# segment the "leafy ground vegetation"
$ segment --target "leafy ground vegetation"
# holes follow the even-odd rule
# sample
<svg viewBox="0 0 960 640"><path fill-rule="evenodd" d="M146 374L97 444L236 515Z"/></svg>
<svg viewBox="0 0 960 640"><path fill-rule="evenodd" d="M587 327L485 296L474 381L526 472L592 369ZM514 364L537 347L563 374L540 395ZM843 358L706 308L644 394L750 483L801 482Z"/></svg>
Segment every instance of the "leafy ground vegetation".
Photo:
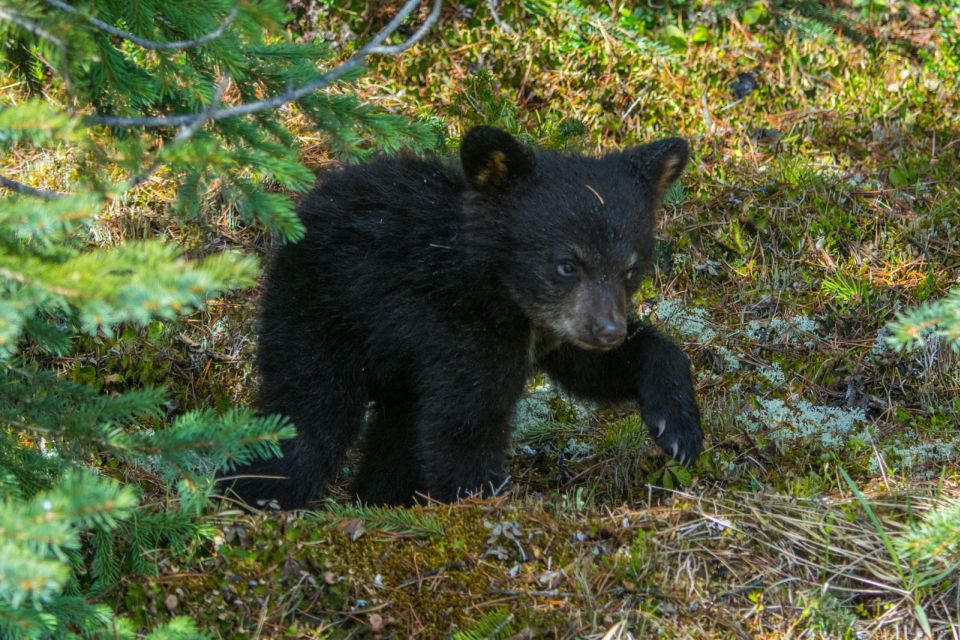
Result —
<svg viewBox="0 0 960 640"><path fill-rule="evenodd" d="M118 534L109 554L69 549L89 572L76 580L103 583L94 593L141 631L167 621L170 636L329 638L763 638L956 637L960 630L959 541L960 370L949 332L928 335L903 353L890 345L910 339L910 328L890 329L898 313L944 297L960 284L960 6L935 3L868 0L829 3L795 2L548 3L531 0L447 5L430 35L401 56L376 59L350 89L365 103L421 123L407 138L449 154L466 128L481 123L501 125L533 143L592 152L675 133L690 138L696 155L680 186L669 191L661 222L657 267L636 306L681 339L695 366L709 447L692 469L679 468L657 454L636 414L578 405L538 378L518 410L511 488L500 498L395 510L355 507L339 487L315 512L246 514L223 502L189 526L169 518L148 537ZM43 356L64 381L96 385L110 394L166 386L165 406L142 425L159 431L186 411L248 404L256 382L251 375L256 289L223 295L193 315L93 333L63 353ZM209 212L199 224L170 211L177 181L158 171L99 215L89 242L101 247L161 236L197 258L228 247L263 254L271 242L243 203L198 188L197 207ZM290 28L302 42L327 41L342 60L392 17L394 3L294 1ZM288 109L281 116L306 164L317 170L375 147L320 134L308 110ZM5 176L42 188L60 189L77 169L66 145L42 153L16 148L0 161ZM180 501L162 470L113 453L87 459L105 476L138 483L148 504L168 507ZM297 191L299 175L276 164L242 195ZM222 290L242 274L214 272L206 290ZM20 103L25 88L10 81L4 103ZM156 518L156 510L132 511L128 498L122 518Z"/></svg>

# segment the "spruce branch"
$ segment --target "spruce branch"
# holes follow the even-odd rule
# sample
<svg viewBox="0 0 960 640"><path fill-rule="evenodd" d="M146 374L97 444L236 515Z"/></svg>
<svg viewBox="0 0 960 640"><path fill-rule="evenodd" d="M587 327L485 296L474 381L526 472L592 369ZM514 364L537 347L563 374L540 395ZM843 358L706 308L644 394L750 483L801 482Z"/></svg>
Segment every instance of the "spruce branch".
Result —
<svg viewBox="0 0 960 640"><path fill-rule="evenodd" d="M212 97L209 107L201 113L199 117L192 122L182 126L174 142L182 142L192 137L201 128L203 124L211 119L211 115L215 112L230 81L230 77L227 73L218 84Z"/></svg>
<svg viewBox="0 0 960 640"><path fill-rule="evenodd" d="M134 43L146 49L155 50L179 50L197 47L220 37L231 23L238 17L238 7L235 3L227 16L217 29L197 38L190 40L167 42L152 41L138 36L130 32L119 29L101 20L85 14L74 7L59 0L43 0L46 4L76 16L81 17L89 23L101 30Z"/></svg>
<svg viewBox="0 0 960 640"><path fill-rule="evenodd" d="M38 37L48 40L64 51L66 46L63 40L52 34L33 22L28 20L17 14L11 12L0 6L0 19L13 23L30 33Z"/></svg>
<svg viewBox="0 0 960 640"><path fill-rule="evenodd" d="M379 530L387 532L424 538L443 537L445 529L441 521L431 514L412 509L399 510L383 507L354 504L339 504L330 500L324 510L311 513L310 516L322 521L332 521L350 519L360 519L366 528Z"/></svg>
<svg viewBox="0 0 960 640"><path fill-rule="evenodd" d="M64 41L35 23L17 14L0 7L0 19L13 23L35 36L49 41L55 45L59 50L62 61L67 61L67 47ZM64 82L68 89L72 87L72 79L65 63L61 71Z"/></svg>
<svg viewBox="0 0 960 640"><path fill-rule="evenodd" d="M921 521L912 525L910 529L895 541L900 553L921 568L921 579L923 584L930 586L948 578L960 568L960 500L945 501L935 509L926 513Z"/></svg>
<svg viewBox="0 0 960 640"><path fill-rule="evenodd" d="M150 128L190 126L198 119L214 121L257 113L275 108L303 98L335 81L362 64L369 55L396 55L408 49L422 39L439 17L442 0L435 0L431 12L414 34L398 45L383 45L384 41L396 32L403 20L420 4L420 0L408 0L393 19L369 42L343 63L304 85L294 88L274 97L233 106L207 113L149 117L125 117L87 116L83 118L86 123L114 127L146 127Z"/></svg>
<svg viewBox="0 0 960 640"><path fill-rule="evenodd" d="M898 314L897 318L889 326L892 332L886 339L888 345L902 351L914 350L921 347L932 338L944 339L953 349L960 350L960 288L955 288L941 299L927 302L918 307Z"/></svg>
<svg viewBox="0 0 960 640"><path fill-rule="evenodd" d="M230 81L228 74L219 83L208 108L202 112L190 122L183 125L174 140L173 144L182 144L194 136L210 118L211 114L215 112ZM61 199L69 195L48 191L40 190L0 175L0 186L4 187L22 195L32 196L49 201ZM135 175L125 182L117 191L121 194L145 182L164 163L158 158L143 171ZM109 196L105 194L103 200L109 200Z"/></svg>
<svg viewBox="0 0 960 640"><path fill-rule="evenodd" d="M218 84L208 108L202 112L198 118L182 127L174 139L174 144L182 144L191 138L202 128L203 124L210 120L210 115L216 110L229 83L230 75L225 75ZM158 157L146 170L130 178L120 190L120 194L145 182L163 163L162 158Z"/></svg>

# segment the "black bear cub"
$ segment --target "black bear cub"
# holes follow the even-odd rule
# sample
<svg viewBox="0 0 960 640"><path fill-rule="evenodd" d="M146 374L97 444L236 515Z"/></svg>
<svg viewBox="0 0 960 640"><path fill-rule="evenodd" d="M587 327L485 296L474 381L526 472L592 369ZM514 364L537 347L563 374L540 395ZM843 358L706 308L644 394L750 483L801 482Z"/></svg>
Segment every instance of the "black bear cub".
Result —
<svg viewBox="0 0 960 640"><path fill-rule="evenodd" d="M307 231L302 241L280 247L268 269L256 361L262 381L258 401L260 412L288 415L299 435L283 444L283 459L258 462L240 469L233 490L250 504L275 499L282 508L301 508L339 472L346 451L362 434L362 458L352 490L366 504L406 504L419 492L444 502L501 487L515 406L536 368L574 395L603 403L636 402L658 446L683 463L695 461L702 449L702 434L688 360L676 344L654 329L630 318L631 302L654 246L654 214L667 187L677 178L689 159L685 140L671 138L595 158L534 151L498 128L476 127L462 139L460 167L407 155L383 158L328 173L298 210Z"/></svg>

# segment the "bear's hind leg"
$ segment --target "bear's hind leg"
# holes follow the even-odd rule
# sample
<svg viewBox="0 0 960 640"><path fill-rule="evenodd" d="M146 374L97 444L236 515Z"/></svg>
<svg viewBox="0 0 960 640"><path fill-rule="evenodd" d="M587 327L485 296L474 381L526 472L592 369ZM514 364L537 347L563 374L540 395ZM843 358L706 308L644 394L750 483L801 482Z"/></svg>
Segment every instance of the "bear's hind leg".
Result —
<svg viewBox="0 0 960 640"><path fill-rule="evenodd" d="M229 474L237 478L226 486L251 506L263 506L274 500L284 509L303 508L337 474L346 451L356 439L363 427L368 397L365 379L355 364L333 356L337 351L324 352L315 346L294 351L267 350L260 363L262 379L258 402L260 414L282 414L289 418L297 431L296 437L281 442L283 457L256 461Z"/></svg>
<svg viewBox="0 0 960 640"><path fill-rule="evenodd" d="M376 402L373 415L364 437L362 459L351 492L367 505L409 505L413 503L415 492L427 492L419 473L419 464L415 456L415 435L413 430L414 406L411 398L392 398Z"/></svg>

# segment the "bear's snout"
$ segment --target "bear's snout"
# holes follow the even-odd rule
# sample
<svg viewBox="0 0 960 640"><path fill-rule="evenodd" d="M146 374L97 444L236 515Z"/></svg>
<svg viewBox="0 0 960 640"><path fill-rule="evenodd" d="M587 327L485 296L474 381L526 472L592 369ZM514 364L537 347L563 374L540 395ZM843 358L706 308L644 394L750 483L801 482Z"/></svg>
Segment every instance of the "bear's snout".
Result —
<svg viewBox="0 0 960 640"><path fill-rule="evenodd" d="M626 319L622 318L594 320L592 328L592 336L595 343L602 348L613 348L618 346L622 343L626 336Z"/></svg>

